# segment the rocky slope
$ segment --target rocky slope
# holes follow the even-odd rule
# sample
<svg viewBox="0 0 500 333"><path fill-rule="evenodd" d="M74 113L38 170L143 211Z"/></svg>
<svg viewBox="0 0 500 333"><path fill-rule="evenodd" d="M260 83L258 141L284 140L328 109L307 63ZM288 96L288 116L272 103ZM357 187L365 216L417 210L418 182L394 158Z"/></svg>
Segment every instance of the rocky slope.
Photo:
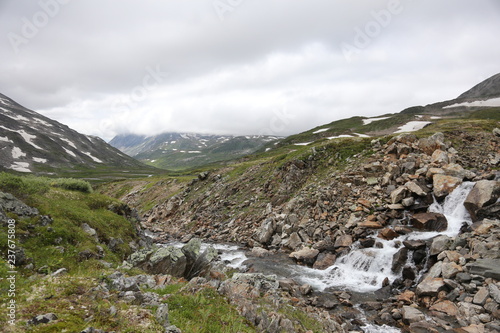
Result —
<svg viewBox="0 0 500 333"><path fill-rule="evenodd" d="M100 138L83 135L66 126L22 106L6 96L0 94L0 170L12 170L25 173L45 173L87 169L105 168L134 169L151 169L126 155L106 143Z"/></svg>
<svg viewBox="0 0 500 333"><path fill-rule="evenodd" d="M495 332L500 326L499 300L497 296L500 261L499 249L500 239L499 203L500 187L498 169L500 162L500 130L493 128L500 123L493 121L443 121L415 133L378 138L347 138L340 141L319 141L307 147L286 148L281 155L264 155L255 160L235 166L204 173L184 185L172 180L139 185L123 199L133 205L140 205L143 198L162 189L168 198L145 213L145 226L159 233L160 237L188 240L194 236L217 242L235 242L245 244L259 255L288 254L299 263L321 270L335 264L336 260L359 248L376 249L386 241L424 230L439 232L447 228L447 221L439 214L426 214L435 197L440 202L462 183L469 181L477 182L465 204L475 224L463 227L458 236L439 236L426 240L404 241L392 260L390 274L397 278L383 280L380 291L367 299L359 298L356 293L341 291L326 301L307 295L299 302L324 309L334 318L344 306L359 305L372 322L394 326L409 332ZM348 319L344 317L343 330L359 328L359 313Z"/></svg>
<svg viewBox="0 0 500 333"><path fill-rule="evenodd" d="M233 136L211 135L188 133L163 133L163 134L152 136L145 136L129 134L125 135L118 135L110 141L110 145L117 148L123 152L145 163L161 168L172 170L186 169L205 165L210 163L235 159L253 153L265 144L279 138L274 136Z"/></svg>

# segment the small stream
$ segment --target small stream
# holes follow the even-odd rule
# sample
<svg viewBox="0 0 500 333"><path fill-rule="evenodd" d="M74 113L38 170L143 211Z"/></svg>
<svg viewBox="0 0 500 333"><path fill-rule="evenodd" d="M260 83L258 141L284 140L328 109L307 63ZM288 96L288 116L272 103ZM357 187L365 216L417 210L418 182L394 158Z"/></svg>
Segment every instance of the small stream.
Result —
<svg viewBox="0 0 500 333"><path fill-rule="evenodd" d="M290 278L301 284L310 284L316 293L327 294L331 291L347 290L357 294L370 294L381 288L384 280L388 278L391 283L398 277L391 270L392 263L394 254L400 249L400 244L406 240L426 240L439 235L456 236L464 223L472 223L463 203L475 183L465 182L455 189L441 205L435 201L429 208L429 212L441 213L445 215L448 221L448 229L443 232L415 232L407 235L403 235L393 240L384 240L376 237L379 247L367 248L360 248L358 243L354 243L349 253L337 259L334 265L324 270L320 270L298 265L285 254L275 254L262 258L253 257L249 251L235 245L227 244L203 244L204 248L211 246L219 250L221 261L231 268L253 272L263 273L267 275L274 274L281 278ZM365 333L390 333L401 332L397 329L386 326L367 325L363 327ZM169 243L172 245L182 247L183 243Z"/></svg>

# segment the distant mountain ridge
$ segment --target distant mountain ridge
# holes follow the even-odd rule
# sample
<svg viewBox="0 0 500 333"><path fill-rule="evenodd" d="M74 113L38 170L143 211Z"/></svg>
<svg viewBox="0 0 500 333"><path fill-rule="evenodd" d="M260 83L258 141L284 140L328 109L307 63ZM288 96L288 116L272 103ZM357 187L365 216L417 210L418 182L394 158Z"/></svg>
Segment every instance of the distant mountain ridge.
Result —
<svg viewBox="0 0 500 333"><path fill-rule="evenodd" d="M118 135L109 142L111 145L125 153L145 163L161 168L173 170L183 169L200 166L210 163L223 161L240 157L254 152L267 143L280 139L276 136L263 136L259 135L251 136L212 135L191 133L173 133L169 132L153 136L147 136L131 134Z"/></svg>
<svg viewBox="0 0 500 333"><path fill-rule="evenodd" d="M481 99L487 99L496 97L500 97L500 73L489 78L478 84L466 92L460 95L457 99L465 99L469 100L472 99L476 100Z"/></svg>
<svg viewBox="0 0 500 333"><path fill-rule="evenodd" d="M122 168L149 168L141 163L114 148L98 137L83 135L65 125L26 108L4 95L0 93L0 170L11 170L26 173L34 172L41 174L49 174L64 170L70 171L74 169L111 167Z"/></svg>

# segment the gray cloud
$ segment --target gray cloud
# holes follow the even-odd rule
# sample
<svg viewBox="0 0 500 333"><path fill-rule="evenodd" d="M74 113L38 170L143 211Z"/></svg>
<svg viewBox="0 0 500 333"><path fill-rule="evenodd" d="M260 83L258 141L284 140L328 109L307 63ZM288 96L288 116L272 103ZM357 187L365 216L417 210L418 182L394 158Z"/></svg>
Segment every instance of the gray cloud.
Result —
<svg viewBox="0 0 500 333"><path fill-rule="evenodd" d="M0 73L0 91L27 106L87 134L99 135L107 139L120 132L153 134L163 131L192 131L208 133L245 134L262 133L286 135L352 115L374 115L399 111L406 107L454 98L475 84L500 71L498 38L500 6L496 0L444 0L439 2L427 0L364 0L355 2L324 0L309 1L295 0L190 1L42 0L30 2L8 0L0 3ZM35 35L26 37L27 24L35 24ZM219 13L214 4L236 4ZM346 59L346 44L352 51ZM20 37L15 44L13 35ZM162 74L155 78L154 71Z"/></svg>

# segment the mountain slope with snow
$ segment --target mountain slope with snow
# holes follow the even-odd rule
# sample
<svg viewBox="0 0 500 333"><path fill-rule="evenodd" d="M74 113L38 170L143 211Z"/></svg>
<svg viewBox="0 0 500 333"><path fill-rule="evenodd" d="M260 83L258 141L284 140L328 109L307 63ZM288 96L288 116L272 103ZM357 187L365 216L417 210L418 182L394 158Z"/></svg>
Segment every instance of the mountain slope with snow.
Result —
<svg viewBox="0 0 500 333"><path fill-rule="evenodd" d="M119 135L111 140L110 144L131 156L145 163L161 168L172 170L186 169L212 163L238 158L253 153L265 144L278 139L276 136L247 136L211 135L188 133L164 133L162 134L148 137L144 136L131 134Z"/></svg>
<svg viewBox="0 0 500 333"><path fill-rule="evenodd" d="M455 99L427 105L410 107L398 113L381 115L372 118L359 116L338 120L286 138L275 145L270 143L262 149L267 151L288 145L308 145L319 140L332 140L344 138L377 137L375 136L417 131L438 121L454 118L498 119L500 115L500 74L497 74L475 86Z"/></svg>
<svg viewBox="0 0 500 333"><path fill-rule="evenodd" d="M124 154L97 137L83 135L60 123L24 107L4 95L0 94L0 170L11 170L26 173L50 174L65 171L102 168L120 168L124 169L131 168L138 169L142 168L149 169L146 166Z"/></svg>

